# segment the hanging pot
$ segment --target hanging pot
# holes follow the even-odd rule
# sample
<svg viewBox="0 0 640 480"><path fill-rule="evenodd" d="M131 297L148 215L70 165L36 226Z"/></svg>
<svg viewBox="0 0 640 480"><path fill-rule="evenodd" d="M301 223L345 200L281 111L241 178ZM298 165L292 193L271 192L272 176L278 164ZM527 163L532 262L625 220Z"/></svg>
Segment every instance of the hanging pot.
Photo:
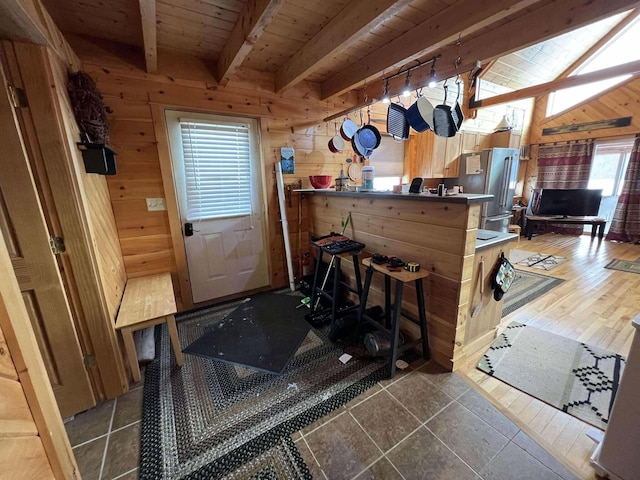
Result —
<svg viewBox="0 0 640 480"><path fill-rule="evenodd" d="M334 153L342 153L345 147L345 142L343 138L339 135L336 135L330 139L328 143L328 147L331 152Z"/></svg>
<svg viewBox="0 0 640 480"><path fill-rule="evenodd" d="M378 129L374 125L366 124L361 129L360 135L364 135L367 139L367 142L361 139L361 143L367 148L372 149L372 150L378 148L381 142L381 135ZM373 136L374 141L369 141L371 137L370 132ZM369 145L372 144L372 146Z"/></svg>
<svg viewBox="0 0 640 480"><path fill-rule="evenodd" d="M460 98L460 93L461 89L460 86L462 82L458 76L456 83L458 88L457 92L456 103L454 107L453 114L456 121L456 128L459 132L464 119L464 115L461 106L459 102Z"/></svg>
<svg viewBox="0 0 640 480"><path fill-rule="evenodd" d="M453 116L451 107L446 104L447 99L448 87L445 82L444 88L445 96L443 104L437 105L434 109L433 115L434 121L434 131L436 135L443 137L453 137L457 133L456 122Z"/></svg>
<svg viewBox="0 0 640 480"><path fill-rule="evenodd" d="M352 139L352 146L355 153L360 157L361 161L364 157L368 157L372 154L373 150L365 147L361 144L360 139L358 134L355 134Z"/></svg>
<svg viewBox="0 0 640 480"><path fill-rule="evenodd" d="M359 129L355 136L358 140L360 145L367 150L371 150L375 148L379 143L379 139L380 135L379 132L374 132L375 127L368 128L370 125L366 125Z"/></svg>
<svg viewBox="0 0 640 480"><path fill-rule="evenodd" d="M409 124L407 118L407 111L402 104L393 103L389 105L387 115L387 132L395 139L400 139L405 140L409 138Z"/></svg>
<svg viewBox="0 0 640 480"><path fill-rule="evenodd" d="M434 118L434 109L432 104L425 97L421 96L407 110L406 116L409 124L416 132L421 133L433 128Z"/></svg>
<svg viewBox="0 0 640 480"><path fill-rule="evenodd" d="M347 118L344 121L340 129L340 134L344 140L348 141L352 139L356 132L357 132L358 128L357 124L353 121Z"/></svg>

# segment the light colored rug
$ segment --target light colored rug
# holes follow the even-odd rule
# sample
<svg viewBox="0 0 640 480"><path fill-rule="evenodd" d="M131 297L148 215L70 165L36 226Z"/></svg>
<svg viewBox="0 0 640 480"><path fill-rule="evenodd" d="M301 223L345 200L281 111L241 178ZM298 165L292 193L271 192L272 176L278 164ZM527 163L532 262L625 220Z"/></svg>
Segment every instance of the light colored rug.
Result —
<svg viewBox="0 0 640 480"><path fill-rule="evenodd" d="M605 268L610 269L618 270L630 273L640 274L640 259L633 261L615 259L605 266Z"/></svg>
<svg viewBox="0 0 640 480"><path fill-rule="evenodd" d="M514 249L509 253L509 260L515 264L548 271L567 261L567 258L544 253L531 252L527 251Z"/></svg>
<svg viewBox="0 0 640 480"><path fill-rule="evenodd" d="M497 338L476 367L490 375L577 418L604 430L608 422L609 414L626 361L622 356L597 348L517 322L511 322L505 331Z"/></svg>
<svg viewBox="0 0 640 480"><path fill-rule="evenodd" d="M563 282L563 279L526 271L520 269L516 269L516 276L509 290L505 293L503 307L502 318L530 302L540 297Z"/></svg>

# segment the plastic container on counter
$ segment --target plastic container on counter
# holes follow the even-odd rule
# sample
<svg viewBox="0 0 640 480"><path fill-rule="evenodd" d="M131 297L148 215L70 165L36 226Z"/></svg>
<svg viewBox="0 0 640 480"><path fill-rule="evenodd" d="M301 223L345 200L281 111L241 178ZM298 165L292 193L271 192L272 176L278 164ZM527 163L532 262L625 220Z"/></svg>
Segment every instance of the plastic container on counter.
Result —
<svg viewBox="0 0 640 480"><path fill-rule="evenodd" d="M373 190L374 170L375 172L374 166L363 166L362 169L362 190L364 191Z"/></svg>

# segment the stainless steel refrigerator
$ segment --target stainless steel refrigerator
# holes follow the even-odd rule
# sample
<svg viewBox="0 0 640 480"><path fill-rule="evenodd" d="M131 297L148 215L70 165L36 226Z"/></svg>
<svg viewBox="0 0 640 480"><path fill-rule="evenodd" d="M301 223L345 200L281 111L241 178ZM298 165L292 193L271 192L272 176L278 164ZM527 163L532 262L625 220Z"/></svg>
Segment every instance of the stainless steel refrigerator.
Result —
<svg viewBox="0 0 640 480"><path fill-rule="evenodd" d="M513 198L515 191L519 161L519 150L504 148L492 148L475 153L461 154L458 184L462 186L465 193L480 193L491 194L495 197L491 201L483 203L480 220L479 228L507 233L512 213Z"/></svg>

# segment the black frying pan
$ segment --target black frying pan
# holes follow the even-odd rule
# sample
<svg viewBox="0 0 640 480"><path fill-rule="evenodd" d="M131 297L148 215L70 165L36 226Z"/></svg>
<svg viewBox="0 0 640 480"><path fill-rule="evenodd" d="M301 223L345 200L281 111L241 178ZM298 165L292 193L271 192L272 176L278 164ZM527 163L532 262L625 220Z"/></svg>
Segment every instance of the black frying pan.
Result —
<svg viewBox="0 0 640 480"><path fill-rule="evenodd" d="M434 109L434 131L436 135L443 137L453 137L457 133L456 122L451 107L446 104L448 91L448 85L444 85L445 96L443 104L437 105Z"/></svg>
<svg viewBox="0 0 640 480"><path fill-rule="evenodd" d="M464 115L461 107L459 102L461 89L460 86L462 82L459 77L456 82L458 89L457 93L456 102L453 111L454 118L456 119L456 130L460 130L462 123L464 119Z"/></svg>

